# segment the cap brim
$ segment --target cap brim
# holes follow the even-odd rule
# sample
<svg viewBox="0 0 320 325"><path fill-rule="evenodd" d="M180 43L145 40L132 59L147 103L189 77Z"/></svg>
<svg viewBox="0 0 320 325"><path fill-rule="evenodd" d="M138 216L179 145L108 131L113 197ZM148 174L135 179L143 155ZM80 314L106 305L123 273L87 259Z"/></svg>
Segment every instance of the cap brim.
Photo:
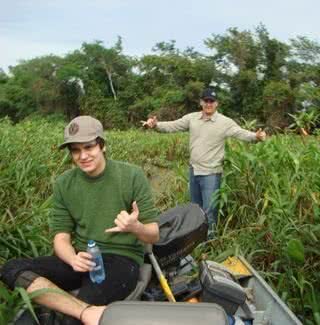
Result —
<svg viewBox="0 0 320 325"><path fill-rule="evenodd" d="M73 138L68 140L63 143L58 147L60 150L65 148L68 144L75 143L84 143L92 141L98 138L99 137L103 139L104 141L104 137L98 136L95 135L94 137L90 136L84 137L79 137Z"/></svg>
<svg viewBox="0 0 320 325"><path fill-rule="evenodd" d="M209 99L214 101L217 99L215 97L209 96L205 96L207 97L203 97L202 100L203 100Z"/></svg>

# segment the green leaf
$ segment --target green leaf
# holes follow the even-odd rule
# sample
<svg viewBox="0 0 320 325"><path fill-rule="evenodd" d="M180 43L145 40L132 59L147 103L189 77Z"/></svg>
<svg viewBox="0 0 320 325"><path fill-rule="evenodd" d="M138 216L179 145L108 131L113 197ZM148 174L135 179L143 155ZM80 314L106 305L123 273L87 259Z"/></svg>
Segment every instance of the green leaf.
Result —
<svg viewBox="0 0 320 325"><path fill-rule="evenodd" d="M42 288L44 289L40 289L36 290L29 294L29 298L32 299L33 299L40 296L41 295L49 293L53 293L58 294L65 296L69 296L69 294L61 289L57 288Z"/></svg>
<svg viewBox="0 0 320 325"><path fill-rule="evenodd" d="M315 312L314 315L314 319L316 323L316 325L320 325L320 312Z"/></svg>
<svg viewBox="0 0 320 325"><path fill-rule="evenodd" d="M300 240L296 239L291 239L288 244L287 247L287 253L290 258L291 259L296 262L300 263L304 263L305 257L305 252L303 244Z"/></svg>
<svg viewBox="0 0 320 325"><path fill-rule="evenodd" d="M17 289L21 296L24 302L33 316L37 323L38 324L40 324L35 313L34 309L32 305L31 300L28 294L24 288L22 288L18 287Z"/></svg>
<svg viewBox="0 0 320 325"><path fill-rule="evenodd" d="M313 207L314 217L315 221L318 222L320 221L320 210L319 206L315 204Z"/></svg>
<svg viewBox="0 0 320 325"><path fill-rule="evenodd" d="M4 287L0 285L0 298L3 298L5 302L6 301L10 301L10 298L11 296L8 290Z"/></svg>

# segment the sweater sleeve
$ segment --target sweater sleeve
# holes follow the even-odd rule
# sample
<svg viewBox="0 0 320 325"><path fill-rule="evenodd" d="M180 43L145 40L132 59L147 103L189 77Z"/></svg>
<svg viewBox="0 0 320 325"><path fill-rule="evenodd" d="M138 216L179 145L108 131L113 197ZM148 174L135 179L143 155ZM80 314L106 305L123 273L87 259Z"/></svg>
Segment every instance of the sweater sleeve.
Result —
<svg viewBox="0 0 320 325"><path fill-rule="evenodd" d="M240 127L237 123L232 120L230 120L230 125L227 129L226 127L226 136L236 138L240 140L249 142L252 141L256 141L256 134L253 132L251 132Z"/></svg>
<svg viewBox="0 0 320 325"><path fill-rule="evenodd" d="M157 130L161 132L172 132L185 131L189 130L190 120L189 114L188 114L177 120L168 122L158 122L157 125Z"/></svg>
<svg viewBox="0 0 320 325"><path fill-rule="evenodd" d="M141 168L138 168L133 180L133 200L137 202L138 207L139 211L139 221L145 224L153 222L157 222L157 218L158 212L154 205L150 186L148 181L144 173Z"/></svg>
<svg viewBox="0 0 320 325"><path fill-rule="evenodd" d="M59 183L57 181L53 188L53 203L50 215L49 224L50 230L53 235L55 235L62 232L67 233L71 233L74 229L75 224L73 219L70 214L68 209L65 204L59 187Z"/></svg>

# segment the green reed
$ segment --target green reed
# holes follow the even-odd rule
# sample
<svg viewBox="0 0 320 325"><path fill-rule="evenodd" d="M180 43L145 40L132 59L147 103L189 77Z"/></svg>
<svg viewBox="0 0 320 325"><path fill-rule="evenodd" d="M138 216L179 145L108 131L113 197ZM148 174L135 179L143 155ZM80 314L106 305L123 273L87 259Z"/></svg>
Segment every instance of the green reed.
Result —
<svg viewBox="0 0 320 325"><path fill-rule="evenodd" d="M320 307L319 303L320 289L320 176L319 169L320 163L319 138L313 137L302 138L294 135L279 135L268 138L265 143L249 144L232 140L227 143L224 176L222 186L219 193L220 213L216 239L196 250L195 255L205 253L209 258L221 261L231 254L243 254L273 287L284 301L300 316L306 324L319 324ZM0 120L0 265L11 258L37 256L52 253L51 240L47 225L47 221L50 208L52 185L56 177L71 166L71 161L68 153L57 148L62 139L63 122L51 121L34 117L13 126L8 120ZM188 135L180 133L176 134L162 134L152 131L142 130L116 131L106 131L107 143L107 157L130 162L141 166L145 171L151 183L157 208L162 211L189 200L188 185ZM10 298L10 306L27 306L26 300L16 289L11 295L5 286L0 283L0 306ZM0 307L0 320L12 318L17 309Z"/></svg>

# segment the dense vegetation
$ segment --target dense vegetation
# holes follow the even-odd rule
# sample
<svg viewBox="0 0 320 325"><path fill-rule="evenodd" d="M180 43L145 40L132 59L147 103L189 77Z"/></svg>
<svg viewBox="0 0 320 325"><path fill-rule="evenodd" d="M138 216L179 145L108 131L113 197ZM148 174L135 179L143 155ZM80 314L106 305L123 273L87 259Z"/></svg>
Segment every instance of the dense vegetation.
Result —
<svg viewBox="0 0 320 325"><path fill-rule="evenodd" d="M273 129L285 127L294 122L289 114L295 114L300 111L303 116L297 121L312 129L315 123L320 97L320 44L301 36L285 44L271 37L265 27L261 25L256 28L254 32L232 28L222 35L213 34L204 41L209 54L204 55L189 47L182 51L176 48L174 41L157 43L153 49L153 53L138 58L124 55L120 37L114 46L107 48L101 42L83 43L80 49L75 50L63 57L52 55L26 60L15 66L11 67L8 74L0 70L0 117L10 116L12 120L18 121L34 113L46 115L61 113L69 119L80 113L93 115L102 120L106 127L122 129L137 125L151 113L155 113L162 119L171 119L197 109L199 95L203 87L211 84L216 88L221 104L221 109L232 117L244 117L248 119L257 119L258 123Z"/></svg>
<svg viewBox="0 0 320 325"><path fill-rule="evenodd" d="M100 119L106 128L114 130L108 132L108 157L135 163L143 167L151 182L157 206L161 211L188 200L188 142L186 134L159 134L150 131L130 129L151 114L156 114L161 120L174 119L198 108L201 90L209 85L214 87L219 97L220 111L242 123L245 128L255 129L260 126L275 134L264 143L253 145L232 141L228 142L223 184L220 193L220 219L217 238L209 243L198 252L218 261L231 254L243 254L264 276L282 298L306 324L320 324L320 224L320 174L319 133L320 119L320 44L301 36L285 44L271 37L265 27L261 25L252 32L231 28L223 35L213 34L204 41L210 54L204 55L189 47L182 51L176 48L175 41L161 42L154 46L153 53L137 58L123 54L121 38L109 49L100 42L85 43L78 49L62 57L50 55L20 62L6 73L0 68L0 124L0 265L11 258L37 256L50 253L52 248L47 226L52 184L56 176L71 166L68 154L57 150L57 144L61 142L64 121L80 114L90 114ZM12 293L0 282L0 324L6 324L23 304L30 306L30 300L23 289L17 289ZM312 137L302 137L290 132L290 128L304 134L313 133Z"/></svg>
<svg viewBox="0 0 320 325"><path fill-rule="evenodd" d="M220 195L220 219L217 238L208 243L197 254L207 254L209 258L220 261L230 254L243 254L263 275L295 313L302 318L304 324L320 324L319 314L320 310L320 223L319 195L320 181L319 167L320 163L319 137L303 137L292 134L281 134L268 138L266 142L253 145L236 141L228 141L225 168L225 175ZM0 264L11 258L43 255L51 252L51 239L48 233L47 221L50 204L51 187L55 177L71 166L68 153L57 150L57 145L61 142L64 123L56 119L29 118L15 125L8 119L3 119L0 123ZM188 140L186 134L159 134L155 132L143 130L131 130L127 131L109 131L107 135L108 149L108 157L133 162L143 167L149 178L153 188L157 207L162 210L188 201L188 165ZM19 289L10 294L7 288L0 282L0 324L7 324L17 310L29 301L24 290Z"/></svg>

